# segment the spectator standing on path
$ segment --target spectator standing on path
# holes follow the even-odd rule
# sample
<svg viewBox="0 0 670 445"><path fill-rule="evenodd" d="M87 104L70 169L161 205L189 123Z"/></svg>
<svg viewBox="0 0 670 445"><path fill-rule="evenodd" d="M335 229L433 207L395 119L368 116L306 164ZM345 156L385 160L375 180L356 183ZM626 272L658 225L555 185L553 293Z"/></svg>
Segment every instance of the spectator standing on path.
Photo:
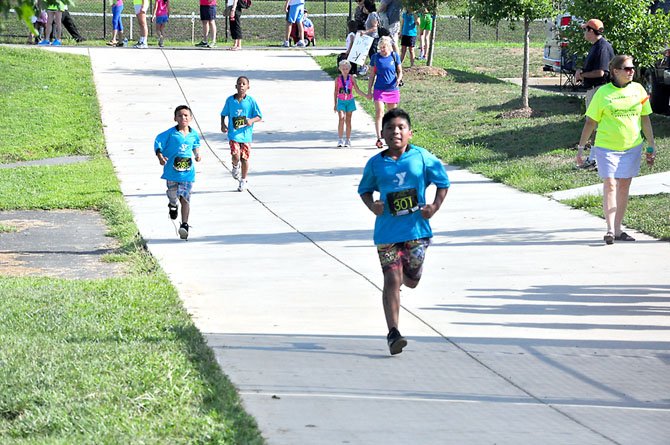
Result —
<svg viewBox="0 0 670 445"><path fill-rule="evenodd" d="M387 341L391 355L399 354L408 342L399 332L400 288L403 284L410 288L415 288L421 278L425 254L433 235L429 220L440 208L447 194L450 183L442 162L436 157L423 148L409 144L412 134L410 116L401 109L393 109L385 114L382 122L383 134L389 148L368 159L357 191L364 203L376 216L374 231L374 238L384 278L383 293L383 306L388 330ZM429 184L435 184L437 189L433 203L427 205L425 195L426 189ZM375 192L379 193L379 199L372 197Z"/></svg>
<svg viewBox="0 0 670 445"><path fill-rule="evenodd" d="M401 62L403 62L407 51L409 49L410 61L410 67L413 67L415 63L415 59L414 48L416 43L417 31L419 24L419 16L410 10L405 10L402 15L401 53Z"/></svg>
<svg viewBox="0 0 670 445"><path fill-rule="evenodd" d="M373 99L375 108L375 127L377 139L376 146L381 149L383 147L381 129L382 131L382 119L386 106L386 111L396 108L400 101L400 92L399 88L401 84L403 75L401 62L398 54L392 50L392 42L389 36L380 37L379 46L379 51L371 57L368 84L368 90L367 99Z"/></svg>
<svg viewBox="0 0 670 445"><path fill-rule="evenodd" d="M303 21L305 0L286 0L285 6L287 26L286 33L286 39L283 44L283 47L289 47L290 45L291 31L294 23L297 26L299 39L295 46L303 47L305 46L304 37L304 28Z"/></svg>
<svg viewBox="0 0 670 445"><path fill-rule="evenodd" d="M197 132L190 127L192 116L191 109L185 105L180 105L175 109L174 118L177 125L159 134L156 138L154 144L154 150L160 164L164 167L161 178L166 180L169 214L170 219L175 220L178 215L178 207L180 203L182 221L178 230L180 238L186 240L188 237L189 227L188 223L190 211L190 201L192 185L195 180L195 169L192 160L199 162L201 158L199 152L200 138Z"/></svg>
<svg viewBox="0 0 670 445"><path fill-rule="evenodd" d="M114 0L111 7L112 13L112 20L113 30L112 39L106 44L112 46L122 46L123 36L123 28L122 19L121 15L124 7L123 0Z"/></svg>
<svg viewBox="0 0 670 445"><path fill-rule="evenodd" d="M229 49L234 51L242 49L242 31L240 19L241 15L241 6L237 0L228 0L226 14L228 18L229 22L229 26L231 37L234 41L233 46Z"/></svg>
<svg viewBox="0 0 670 445"><path fill-rule="evenodd" d="M388 20L388 29L394 46L397 50L398 39L400 31L400 16L402 5L401 0L381 0L378 10L379 13ZM383 26L386 26L383 17L382 19Z"/></svg>
<svg viewBox="0 0 670 445"><path fill-rule="evenodd" d="M216 25L216 0L199 0L200 10L200 15L202 26L202 38L200 42L194 46L198 47L203 47L212 48L216 46L216 36L217 32Z"/></svg>
<svg viewBox="0 0 670 445"><path fill-rule="evenodd" d="M149 0L134 0L134 8L135 14L137 18L139 28L139 32L140 36L138 42L134 46L134 48L142 48L140 49L148 48L147 37L148 39L148 28L146 20L146 14L148 10L149 4Z"/></svg>
<svg viewBox="0 0 670 445"><path fill-rule="evenodd" d="M586 112L586 121L580 139L576 161L580 163L584 146L591 136L597 124L598 128L593 148L598 166L598 172L603 181L603 208L607 226L607 231L604 240L608 245L616 241L635 241L634 238L622 231L622 224L628 201L630 185L633 177L639 174L643 144L642 132L648 145L647 160L649 166L653 166L656 150L653 132L649 115L652 111L647 92L641 84L632 81L635 70L632 57L627 55L618 55L613 58L609 69L611 73L611 82L604 85L595 93Z"/></svg>
<svg viewBox="0 0 670 445"><path fill-rule="evenodd" d="M221 131L227 134L231 152L232 170L231 174L239 183L237 191L244 191L247 186L247 176L249 168L249 161L254 123L262 120L262 115L257 102L246 93L250 87L249 79L245 76L239 76L235 86L237 93L227 98L221 113Z"/></svg>
<svg viewBox="0 0 670 445"><path fill-rule="evenodd" d="M587 90L585 97L585 105L587 110L596 91L609 80L609 66L610 62L614 56L614 52L610 43L603 37L604 27L603 23L598 19L591 19L581 26L584 31L584 38L592 44L586 58L582 69L577 69L575 75L576 81L582 81ZM592 169L596 167L596 161L590 150L587 160L579 166L584 169Z"/></svg>
<svg viewBox="0 0 670 445"><path fill-rule="evenodd" d="M169 0L155 0L155 2L152 20L156 23L156 30L159 38L158 42L158 46L162 48L164 45L164 34L165 26L168 22L169 18Z"/></svg>
<svg viewBox="0 0 670 445"><path fill-rule="evenodd" d="M46 9L47 13L47 21L45 31L45 38L37 44L40 45L48 45L59 46L61 45L62 23L62 14L65 9L65 4L58 0L48 0ZM49 40L52 33L52 27L53 29L53 41Z"/></svg>

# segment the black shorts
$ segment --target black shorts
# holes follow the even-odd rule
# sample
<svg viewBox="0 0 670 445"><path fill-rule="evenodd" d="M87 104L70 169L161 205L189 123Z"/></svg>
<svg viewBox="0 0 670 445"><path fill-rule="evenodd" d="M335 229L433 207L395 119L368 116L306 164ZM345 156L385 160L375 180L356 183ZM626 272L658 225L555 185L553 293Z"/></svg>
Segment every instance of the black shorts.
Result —
<svg viewBox="0 0 670 445"><path fill-rule="evenodd" d="M401 36L401 46L406 47L415 47L416 40L416 36L410 36L405 35Z"/></svg>
<svg viewBox="0 0 670 445"><path fill-rule="evenodd" d="M216 6L214 6L200 5L200 17L202 21L208 21L215 20L216 18Z"/></svg>

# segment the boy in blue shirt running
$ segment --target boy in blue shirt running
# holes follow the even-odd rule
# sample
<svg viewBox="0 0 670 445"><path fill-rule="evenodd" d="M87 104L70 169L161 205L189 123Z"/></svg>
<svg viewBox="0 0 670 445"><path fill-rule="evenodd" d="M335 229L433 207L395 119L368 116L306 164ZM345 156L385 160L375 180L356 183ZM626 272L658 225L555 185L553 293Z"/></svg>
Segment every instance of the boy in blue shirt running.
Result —
<svg viewBox="0 0 670 445"><path fill-rule="evenodd" d="M383 304L388 330L387 341L391 355L399 354L408 342L398 331L401 284L413 289L417 286L421 277L425 253L432 237L432 231L428 220L439 210L450 186L450 181L441 161L425 149L408 143L412 135L410 116L404 111L398 108L387 111L382 120L382 134L389 148L368 159L357 191L364 203L376 216L374 239L384 277ZM425 202L426 187L434 183L437 189L432 205ZM373 199L373 192L379 192L379 199Z"/></svg>
<svg viewBox="0 0 670 445"><path fill-rule="evenodd" d="M249 88L249 79L245 76L239 76L236 82L237 93L227 98L221 114L221 131L228 135L232 164L232 176L239 181L238 191L244 191L247 186L247 177L254 123L262 120L261 112L255 100L250 96L246 94ZM228 124L225 123L228 117Z"/></svg>
<svg viewBox="0 0 670 445"><path fill-rule="evenodd" d="M169 216L174 221L178 215L178 204L181 204L181 212L182 220L178 232L181 239L187 240L189 227L188 222L190 210L190 200L192 184L195 180L195 169L192 160L199 162L201 158L199 152L200 138L197 132L190 127L192 116L191 109L185 105L180 105L175 109L174 118L177 125L158 135L154 143L154 150L159 162L163 167L163 173L161 178L167 180L167 194L169 201Z"/></svg>

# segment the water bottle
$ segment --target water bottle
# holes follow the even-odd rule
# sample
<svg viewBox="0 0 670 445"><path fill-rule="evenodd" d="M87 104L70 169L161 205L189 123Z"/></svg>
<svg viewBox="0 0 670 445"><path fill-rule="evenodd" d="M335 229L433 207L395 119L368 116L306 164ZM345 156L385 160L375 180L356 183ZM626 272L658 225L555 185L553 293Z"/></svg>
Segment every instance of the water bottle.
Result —
<svg viewBox="0 0 670 445"><path fill-rule="evenodd" d="M646 161L648 166L651 167L653 166L655 158L654 149L653 147L649 146L646 149Z"/></svg>
<svg viewBox="0 0 670 445"><path fill-rule="evenodd" d="M124 38L123 43L123 47L127 47L128 45L128 39L126 38Z"/></svg>

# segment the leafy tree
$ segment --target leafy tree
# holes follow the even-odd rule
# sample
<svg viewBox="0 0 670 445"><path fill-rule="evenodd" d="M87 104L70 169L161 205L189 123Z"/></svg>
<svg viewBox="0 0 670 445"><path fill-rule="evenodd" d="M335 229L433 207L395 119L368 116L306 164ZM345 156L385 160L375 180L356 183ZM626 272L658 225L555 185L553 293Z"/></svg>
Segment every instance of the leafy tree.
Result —
<svg viewBox="0 0 670 445"><path fill-rule="evenodd" d="M2 27L4 22L10 18L10 9L14 9L19 19L25 22L30 30L35 31L30 19L34 13L33 8L33 0L0 0L0 30Z"/></svg>
<svg viewBox="0 0 670 445"><path fill-rule="evenodd" d="M627 54L633 56L638 66L651 66L659 57L659 53L670 41L670 16L659 10L653 14L649 12L654 0L574 0L568 11L572 15L584 20L592 18L598 18L603 22L605 29L604 37L612 44L616 54ZM590 45L583 37L583 32L578 21L565 31L564 35L570 43L570 49L579 56L585 56L589 49Z"/></svg>
<svg viewBox="0 0 670 445"><path fill-rule="evenodd" d="M533 21L537 19L543 19L552 16L554 11L552 0L472 0L472 11L474 19L486 25L494 26L503 20L508 20L512 26L519 21L523 21L524 31L524 54L522 78L522 105L524 109L529 107L528 95L530 26Z"/></svg>

